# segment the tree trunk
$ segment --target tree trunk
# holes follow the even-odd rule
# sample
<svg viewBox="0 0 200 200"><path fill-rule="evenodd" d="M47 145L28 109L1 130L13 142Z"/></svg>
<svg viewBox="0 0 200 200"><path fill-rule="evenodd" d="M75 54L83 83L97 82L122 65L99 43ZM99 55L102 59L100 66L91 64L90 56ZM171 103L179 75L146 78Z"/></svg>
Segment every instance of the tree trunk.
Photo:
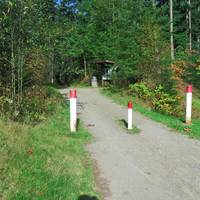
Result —
<svg viewBox="0 0 200 200"><path fill-rule="evenodd" d="M23 52L21 56L20 71L20 99L21 97L20 101L22 102L23 98L23 69L24 61L24 57Z"/></svg>
<svg viewBox="0 0 200 200"><path fill-rule="evenodd" d="M173 0L170 0L170 28L171 42L171 59L174 60L175 59L174 50L174 41L173 26Z"/></svg>
<svg viewBox="0 0 200 200"><path fill-rule="evenodd" d="M15 65L14 50L14 29L12 26L11 31L11 77L12 81L11 86L11 97L14 103L15 97L15 92L16 94L15 89Z"/></svg>
<svg viewBox="0 0 200 200"><path fill-rule="evenodd" d="M52 76L51 79L51 83L54 84L54 52L52 52L51 57L51 71L52 69L51 76Z"/></svg>
<svg viewBox="0 0 200 200"><path fill-rule="evenodd" d="M84 69L85 79L87 76L87 64L85 56L84 58Z"/></svg>
<svg viewBox="0 0 200 200"><path fill-rule="evenodd" d="M189 24L189 49L191 52L192 48L192 27L191 12L191 0L188 0L189 9L188 14L188 18L189 22L188 20Z"/></svg>
<svg viewBox="0 0 200 200"><path fill-rule="evenodd" d="M18 53L17 58L18 56L17 63L17 94L18 92L17 99L18 106L20 103L20 98L21 100L20 95L20 81L21 83L20 78L21 63L21 51L20 47L21 43L20 45L20 41L19 39L18 49Z"/></svg>
<svg viewBox="0 0 200 200"><path fill-rule="evenodd" d="M197 43L197 49L200 54L200 32L198 32ZM199 15L200 13L200 6L199 4L198 9Z"/></svg>

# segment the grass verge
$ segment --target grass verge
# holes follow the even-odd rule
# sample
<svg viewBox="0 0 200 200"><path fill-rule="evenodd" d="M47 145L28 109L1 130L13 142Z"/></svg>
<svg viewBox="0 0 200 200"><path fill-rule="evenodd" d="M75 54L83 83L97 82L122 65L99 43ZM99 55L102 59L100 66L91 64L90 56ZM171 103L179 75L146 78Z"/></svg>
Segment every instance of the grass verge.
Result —
<svg viewBox="0 0 200 200"><path fill-rule="evenodd" d="M92 161L84 148L85 143L89 142L91 137L81 126L76 134L69 134L69 113L66 105L56 105L56 109L53 115L48 118L43 122L35 126L11 122L0 121L0 199L19 200L26 199L45 200L43 199L53 200L57 199L64 200L81 200L84 196L100 198L98 194L95 192Z"/></svg>
<svg viewBox="0 0 200 200"><path fill-rule="evenodd" d="M132 135L139 134L141 131L137 126L133 125L132 129L128 130L130 129L127 129L128 125L126 121L127 120L122 119L120 120L118 120L118 122L119 126L123 128L128 134L134 134Z"/></svg>
<svg viewBox="0 0 200 200"><path fill-rule="evenodd" d="M171 116L167 116L153 111L149 108L141 104L143 103L139 102L138 102L137 98L133 96L130 96L125 93L120 91L118 92L113 92L111 89L107 88L103 88L105 89L101 90L103 94L111 98L112 98L113 101L121 105L122 105L126 106L128 101L131 100L134 102L134 110L135 110L152 119L158 122L162 123L176 131L189 135L190 137L200 139L200 119L194 119L192 125L188 126L187 126L183 123L183 119L181 119Z"/></svg>

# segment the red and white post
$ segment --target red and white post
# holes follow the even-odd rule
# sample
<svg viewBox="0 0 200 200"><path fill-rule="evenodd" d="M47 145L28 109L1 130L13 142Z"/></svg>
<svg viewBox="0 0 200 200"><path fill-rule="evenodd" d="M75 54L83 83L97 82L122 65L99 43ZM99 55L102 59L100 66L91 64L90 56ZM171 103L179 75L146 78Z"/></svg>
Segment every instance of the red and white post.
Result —
<svg viewBox="0 0 200 200"><path fill-rule="evenodd" d="M128 104L128 129L131 130L132 128L132 113L133 105L131 101L129 101Z"/></svg>
<svg viewBox="0 0 200 200"><path fill-rule="evenodd" d="M75 88L74 90L70 90L70 131L72 132L76 132L77 120L77 96Z"/></svg>
<svg viewBox="0 0 200 200"><path fill-rule="evenodd" d="M192 85L188 85L190 86L187 86L186 91L186 124L191 124L192 109Z"/></svg>

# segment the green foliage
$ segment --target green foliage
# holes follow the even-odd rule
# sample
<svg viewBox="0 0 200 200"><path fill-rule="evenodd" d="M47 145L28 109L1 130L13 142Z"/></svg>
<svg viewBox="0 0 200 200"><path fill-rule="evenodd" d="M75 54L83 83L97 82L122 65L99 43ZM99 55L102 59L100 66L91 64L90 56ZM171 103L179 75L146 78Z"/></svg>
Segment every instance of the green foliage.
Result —
<svg viewBox="0 0 200 200"><path fill-rule="evenodd" d="M130 84L129 86L131 93L132 91L134 95L135 94L140 98L144 100L148 100L151 99L152 93L148 87L147 87L145 83L136 83L134 84Z"/></svg>
<svg viewBox="0 0 200 200"><path fill-rule="evenodd" d="M89 141L91 137L86 130L84 130L80 125L78 132L72 135L69 131L69 112L68 107L58 103L55 108L54 113L43 122L35 126L21 124L11 121L4 122L0 120L0 193L0 198L9 200L10 199L20 200L25 199L34 199L41 200L45 199L52 200L59 199L72 200L76 200L83 194L99 197L99 195L95 192L92 162L84 147L85 143ZM46 91L52 94L52 90L50 91Z"/></svg>
<svg viewBox="0 0 200 200"><path fill-rule="evenodd" d="M165 92L164 93L164 89L160 84L158 87L157 86L153 92L153 95L151 99L152 103L152 106L153 110L157 111L162 114L177 116L182 116L180 100L180 97L176 96L173 96Z"/></svg>
<svg viewBox="0 0 200 200"><path fill-rule="evenodd" d="M35 122L33 123L39 122L45 119L48 115L53 113L57 104L61 101L58 95L54 91L53 89L49 88L34 87L26 90L26 95L19 107L19 113L17 117L18 120L25 122Z"/></svg>
<svg viewBox="0 0 200 200"><path fill-rule="evenodd" d="M158 122L162 123L171 128L180 132L188 135L191 137L200 139L200 131L199 133L200 127L200 118L195 118L193 121L192 125L188 127L183 123L183 119L182 117L180 118L168 115L161 114L155 111L154 111L146 104L141 103L140 101L128 92L130 94L128 95L124 93L118 92L113 93L109 88L105 88L107 89L102 90L102 93L109 97L111 97L115 102L125 106L127 106L127 102L131 100L130 99L134 102L134 109L139 112L148 117Z"/></svg>
<svg viewBox="0 0 200 200"><path fill-rule="evenodd" d="M181 107L181 98L177 96L169 94L164 91L164 87L160 85L154 88L150 88L144 83L136 83L130 85L130 90L133 94L137 95L138 98L140 98L148 103L152 109L162 114L177 116L182 116Z"/></svg>
<svg viewBox="0 0 200 200"><path fill-rule="evenodd" d="M172 104L171 99L176 92L171 90L174 88L173 75L170 65L171 64L169 42L169 6L168 1L153 1L157 4L152 4L152 1L130 0L97 0L73 1L63 0L59 1L47 0L42 1L38 0L27 0L21 1L13 0L11 1L0 1L0 82L1 110L7 116L11 116L14 120L31 121L32 118L38 121L45 117L44 113L48 112L48 108L41 106L45 104L38 96L32 97L28 91L34 86L40 86L44 84L55 83L68 85L81 80L85 77L90 77L102 70L93 63L98 60L112 60L115 64L113 77L114 83L122 86L137 82L145 82L150 88L154 88L158 85L164 86L160 102L154 106L162 112L162 110L170 110L166 113L171 113L170 108L161 108L162 103L166 107L168 101ZM177 59L187 60L190 57L199 57L199 1L193 0L189 6L187 0L174 0L174 35L176 54ZM186 72L185 80L199 87L199 61L192 61ZM190 9L192 12L192 36L194 51L189 52L185 51L188 46L188 26L186 18ZM134 88L139 87L138 96L146 101L152 96L156 96L143 85ZM163 93L170 94L170 97L163 94Z"/></svg>
<svg viewBox="0 0 200 200"><path fill-rule="evenodd" d="M0 109L1 115L3 112L4 115L8 115L8 114L10 111L10 106L12 106L12 100L5 96L1 96L0 99Z"/></svg>
<svg viewBox="0 0 200 200"><path fill-rule="evenodd" d="M98 70L93 63L97 60L114 60L117 71L114 76L117 81L127 80L131 83L137 81L144 81L150 84L156 85L160 84L164 85L166 81L162 79L166 74L170 74L169 43L169 7L167 1L157 1L157 6L153 7L149 1L134 0L113 0L109 0L61 1L58 3L52 0L49 1L45 0L42 3L38 0L33 1L31 0L18 1L15 0L11 1L1 1L0 6L1 13L0 16L0 42L0 72L3 76L1 77L3 85L7 85L10 89L9 98L15 101L14 95L21 95L21 91L34 85L45 84L56 82L59 84L70 84L74 79L81 80L86 75L92 76ZM174 14L175 46L177 51L177 55L181 55L186 48L188 41L188 28L186 17L189 8L186 0L182 1L175 0L174 3ZM195 50L198 50L199 23L198 12L199 1L192 1L192 20L194 24L192 27Z"/></svg>
<svg viewBox="0 0 200 200"><path fill-rule="evenodd" d="M6 117L12 120L17 121L28 123L36 123L40 122L44 120L51 114L55 111L56 105L57 104L63 103L59 95L58 94L53 88L49 87L39 87L33 86L33 87L26 89L24 93L23 99L20 105L16 104L10 99L3 95L0 99L0 106L1 104L0 111L4 118Z"/></svg>
<svg viewBox="0 0 200 200"><path fill-rule="evenodd" d="M198 52L199 54L199 40L198 42L200 26L199 13L199 8L200 4L199 0L194 0L190 2L190 5L188 0L173 0L173 14L174 34L174 43L177 56L178 58L180 53L181 54L185 52L185 50L189 49L189 33L191 30L192 36L192 49ZM158 6L158 11L159 21L161 26L164 33L165 40L169 40L170 36L169 27L169 1L164 1L163 0L160 6ZM192 26L190 31L189 29L189 11L191 11L191 20Z"/></svg>
<svg viewBox="0 0 200 200"><path fill-rule="evenodd" d="M183 76L183 79L189 83L194 85L195 87L200 89L200 57L196 55L194 56L189 57L188 61L187 62L188 65Z"/></svg>
<svg viewBox="0 0 200 200"><path fill-rule="evenodd" d="M194 92L195 95L193 95L193 105L192 108L193 106L192 114L193 118L195 118L200 119L200 96L198 91L197 96Z"/></svg>

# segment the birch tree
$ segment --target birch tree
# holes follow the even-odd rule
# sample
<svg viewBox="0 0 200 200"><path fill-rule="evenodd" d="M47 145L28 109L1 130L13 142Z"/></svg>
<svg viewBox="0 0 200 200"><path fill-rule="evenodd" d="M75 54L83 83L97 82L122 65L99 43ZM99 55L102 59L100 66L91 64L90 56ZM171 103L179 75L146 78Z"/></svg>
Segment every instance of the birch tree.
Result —
<svg viewBox="0 0 200 200"><path fill-rule="evenodd" d="M171 59L174 60L175 59L174 46L174 40L173 25L173 0L170 0L170 35L171 49Z"/></svg>
<svg viewBox="0 0 200 200"><path fill-rule="evenodd" d="M188 7L189 5L188 13L188 17L189 31L189 49L191 52L192 48L192 20L191 5L191 0L188 0Z"/></svg>

